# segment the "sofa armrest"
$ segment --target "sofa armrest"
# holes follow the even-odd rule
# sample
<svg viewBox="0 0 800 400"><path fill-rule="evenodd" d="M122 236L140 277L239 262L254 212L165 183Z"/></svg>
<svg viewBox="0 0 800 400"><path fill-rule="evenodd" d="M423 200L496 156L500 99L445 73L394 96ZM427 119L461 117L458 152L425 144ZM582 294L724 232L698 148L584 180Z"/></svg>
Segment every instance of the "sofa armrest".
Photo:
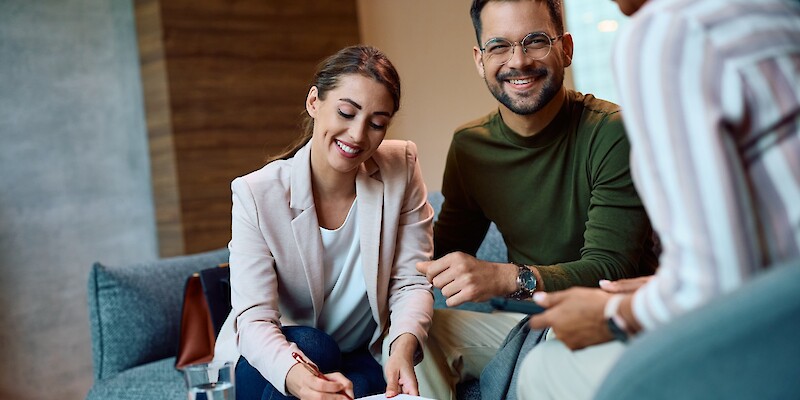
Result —
<svg viewBox="0 0 800 400"><path fill-rule="evenodd" d="M229 254L227 248L186 256L167 258L151 262L122 266L106 266L98 262L91 269L88 282L88 303L92 341L94 380L107 378L127 369L150 362L176 355L183 290L187 277L195 272L227 261Z"/></svg>

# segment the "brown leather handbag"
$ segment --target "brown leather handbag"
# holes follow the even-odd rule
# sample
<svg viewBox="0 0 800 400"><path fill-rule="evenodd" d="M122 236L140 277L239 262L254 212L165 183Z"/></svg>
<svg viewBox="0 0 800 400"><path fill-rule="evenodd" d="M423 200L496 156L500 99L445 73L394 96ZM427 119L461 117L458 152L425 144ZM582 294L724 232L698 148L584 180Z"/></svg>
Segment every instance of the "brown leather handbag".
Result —
<svg viewBox="0 0 800 400"><path fill-rule="evenodd" d="M186 281L182 308L178 349L176 358L175 367L179 369L192 364L210 362L213 358L216 338L231 308L230 302L229 265L226 263L192 274Z"/></svg>

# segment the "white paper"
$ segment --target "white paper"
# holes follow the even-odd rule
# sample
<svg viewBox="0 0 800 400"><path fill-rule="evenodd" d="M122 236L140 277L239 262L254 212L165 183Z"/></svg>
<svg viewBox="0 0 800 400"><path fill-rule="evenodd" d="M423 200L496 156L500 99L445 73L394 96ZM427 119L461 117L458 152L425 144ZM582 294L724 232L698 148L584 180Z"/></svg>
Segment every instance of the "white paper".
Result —
<svg viewBox="0 0 800 400"><path fill-rule="evenodd" d="M387 398L384 394L376 394L378 395L366 396L355 400L434 400L432 399L422 397L404 394L399 394L391 398Z"/></svg>

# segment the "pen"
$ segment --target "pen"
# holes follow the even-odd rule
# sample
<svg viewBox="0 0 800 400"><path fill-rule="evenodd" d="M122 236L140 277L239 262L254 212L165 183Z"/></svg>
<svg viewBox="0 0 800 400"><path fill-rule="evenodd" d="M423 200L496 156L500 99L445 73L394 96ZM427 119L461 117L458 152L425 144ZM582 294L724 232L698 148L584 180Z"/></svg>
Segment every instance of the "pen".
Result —
<svg viewBox="0 0 800 400"><path fill-rule="evenodd" d="M318 368L314 365L305 360L303 356L295 352L292 352L292 356L297 362L301 364L310 372L315 376L319 378L328 381L332 381L320 372ZM349 399L352 400L354 399L348 395L344 390L337 392L343 395Z"/></svg>

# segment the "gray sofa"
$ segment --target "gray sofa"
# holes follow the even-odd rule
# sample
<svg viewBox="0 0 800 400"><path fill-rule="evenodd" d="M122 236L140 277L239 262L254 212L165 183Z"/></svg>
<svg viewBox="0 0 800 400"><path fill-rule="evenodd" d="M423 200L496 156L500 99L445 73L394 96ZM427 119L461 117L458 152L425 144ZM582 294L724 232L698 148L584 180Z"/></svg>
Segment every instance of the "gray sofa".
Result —
<svg viewBox="0 0 800 400"><path fill-rule="evenodd" d="M111 266L95 263L90 272L88 284L88 297L92 342L94 383L86 399L93 400L123 400L183 399L186 395L181 373L174 369L183 290L186 278L193 273L227 261L229 253L225 248L213 251L125 266ZM493 226L478 253L481 258L496 261L506 260L506 248L499 233ZM458 389L460 399L480 399L477 381L462 384ZM437 214L442 202L441 194L432 192L429 198ZM483 312L490 309L487 304L469 304L459 307ZM446 307L441 294L436 292L436 307Z"/></svg>
<svg viewBox="0 0 800 400"><path fill-rule="evenodd" d="M88 286L88 294L93 360L94 383L86 399L106 400L121 399L139 400L152 399L186 399L186 391L181 374L174 367L184 285L188 276L195 272L227 261L229 252L225 249L193 255L170 258L152 262L116 267L95 263L90 272Z"/></svg>

